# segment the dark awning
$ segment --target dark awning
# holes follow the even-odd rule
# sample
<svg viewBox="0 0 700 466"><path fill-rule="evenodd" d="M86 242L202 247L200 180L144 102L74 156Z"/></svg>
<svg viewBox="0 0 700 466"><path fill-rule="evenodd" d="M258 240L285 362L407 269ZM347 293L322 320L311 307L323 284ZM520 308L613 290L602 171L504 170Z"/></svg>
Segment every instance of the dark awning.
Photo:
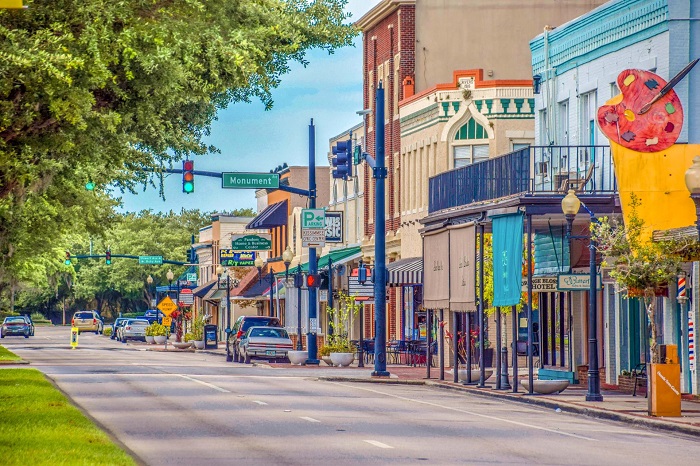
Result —
<svg viewBox="0 0 700 466"><path fill-rule="evenodd" d="M392 286L398 286L412 284L423 284L423 261L422 257L411 258L403 259L387 264L387 285Z"/></svg>
<svg viewBox="0 0 700 466"><path fill-rule="evenodd" d="M262 281L255 281L252 286L245 291L239 295L239 298L251 299L259 297L269 297L270 283L270 275L265 273L262 277Z"/></svg>
<svg viewBox="0 0 700 466"><path fill-rule="evenodd" d="M286 225L288 221L288 201L286 200L271 205L267 207L246 226L246 229L269 229L284 225Z"/></svg>
<svg viewBox="0 0 700 466"><path fill-rule="evenodd" d="M210 289L218 282L215 278L214 280L213 280L194 289L192 293L196 296L201 298L201 297L205 296Z"/></svg>

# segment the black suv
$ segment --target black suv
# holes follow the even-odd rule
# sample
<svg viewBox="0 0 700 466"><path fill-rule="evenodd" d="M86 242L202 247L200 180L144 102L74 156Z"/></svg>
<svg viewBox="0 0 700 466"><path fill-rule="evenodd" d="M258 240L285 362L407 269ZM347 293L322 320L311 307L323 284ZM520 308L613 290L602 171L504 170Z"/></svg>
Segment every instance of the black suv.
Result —
<svg viewBox="0 0 700 466"><path fill-rule="evenodd" d="M281 327L279 319L275 317L253 316L241 316L236 321L227 340L227 346L228 344L227 353L233 355L233 360L236 361L238 360L239 349L238 349L241 338L250 327L257 326Z"/></svg>

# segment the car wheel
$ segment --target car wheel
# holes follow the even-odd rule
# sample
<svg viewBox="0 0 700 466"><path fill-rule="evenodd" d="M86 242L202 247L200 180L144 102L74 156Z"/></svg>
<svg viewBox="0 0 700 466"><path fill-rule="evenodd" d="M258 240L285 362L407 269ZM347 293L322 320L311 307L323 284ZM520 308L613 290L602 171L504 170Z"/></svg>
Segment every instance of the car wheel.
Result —
<svg viewBox="0 0 700 466"><path fill-rule="evenodd" d="M122 343L126 343L127 341L128 340L124 337L122 337L121 341Z"/></svg>
<svg viewBox="0 0 700 466"><path fill-rule="evenodd" d="M97 335L99 335L100 331L99 333L99 330L96 330L95 333Z"/></svg>
<svg viewBox="0 0 700 466"><path fill-rule="evenodd" d="M246 364L250 364L251 362L251 356L246 353L245 352L244 359L244 363Z"/></svg>
<svg viewBox="0 0 700 466"><path fill-rule="evenodd" d="M29 334L25 334L24 336L25 338L29 338Z"/></svg>

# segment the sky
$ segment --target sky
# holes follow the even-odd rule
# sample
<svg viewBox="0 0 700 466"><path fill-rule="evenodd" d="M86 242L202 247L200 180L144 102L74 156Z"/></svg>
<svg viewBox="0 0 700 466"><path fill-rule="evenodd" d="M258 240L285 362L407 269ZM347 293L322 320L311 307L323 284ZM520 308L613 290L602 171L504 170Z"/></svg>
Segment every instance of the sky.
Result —
<svg viewBox="0 0 700 466"><path fill-rule="evenodd" d="M266 173L284 163L293 166L308 166L308 126L312 117L316 128L316 166L328 165L326 155L329 139L362 122L361 117L355 113L362 109L362 38L357 36L353 47L342 48L331 55L324 51L314 50L307 53L308 67L292 62L290 73L282 77L282 84L272 92L274 103L273 110L266 111L259 101L234 104L220 111L205 142L219 148L222 153L195 157L195 170L219 172L245 171ZM172 173L165 178L164 187L165 201L159 196L159 188L138 188L138 195L120 194L123 203L121 211L131 212L149 209L156 211L179 211L183 208L212 212L248 208L256 209L255 190L221 189L221 178L195 176L195 193L183 194L181 175ZM345 10L352 14L350 21L356 21L380 0L349 0ZM172 168L182 168L179 164Z"/></svg>

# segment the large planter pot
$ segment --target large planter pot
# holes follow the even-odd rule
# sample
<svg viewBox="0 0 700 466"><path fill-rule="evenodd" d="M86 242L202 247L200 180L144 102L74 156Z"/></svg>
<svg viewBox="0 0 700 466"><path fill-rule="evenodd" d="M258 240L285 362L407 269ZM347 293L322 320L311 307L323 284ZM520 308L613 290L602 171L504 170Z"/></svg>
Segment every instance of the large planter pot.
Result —
<svg viewBox="0 0 700 466"><path fill-rule="evenodd" d="M174 342L172 343L175 348L180 349L187 349L191 347L192 346L192 342L190 341L186 341L188 342Z"/></svg>
<svg viewBox="0 0 700 466"><path fill-rule="evenodd" d="M154 336L147 335L145 338L147 344L153 344L155 343L155 339Z"/></svg>
<svg viewBox="0 0 700 466"><path fill-rule="evenodd" d="M199 350L201 350L205 348L205 341L203 340L194 340L193 343L195 348Z"/></svg>
<svg viewBox="0 0 700 466"><path fill-rule="evenodd" d="M332 367L333 365L332 361L331 360L330 355L326 356L322 356L321 358L327 365Z"/></svg>
<svg viewBox="0 0 700 466"><path fill-rule="evenodd" d="M308 357L308 351L288 351L287 354L289 360L291 364L299 365L303 365L306 361Z"/></svg>
<svg viewBox="0 0 700 466"><path fill-rule="evenodd" d="M468 369L458 369L458 379L460 383L465 383L468 381L469 371ZM480 375L480 369L471 369L471 382L478 382ZM487 380L491 377L493 373L493 369L487 368L485 370L485 380ZM450 373L454 373L451 370Z"/></svg>
<svg viewBox="0 0 700 466"><path fill-rule="evenodd" d="M560 393L569 386L569 380L541 380L537 379L533 381L533 392L541 394L545 394ZM521 383L525 390L529 390L529 380L526 379L521 381Z"/></svg>
<svg viewBox="0 0 700 466"><path fill-rule="evenodd" d="M345 367L351 365L354 360L354 353L331 353L330 358L334 366Z"/></svg>
<svg viewBox="0 0 700 466"><path fill-rule="evenodd" d="M154 340L156 344L163 344L166 342L167 338L168 337L164 335L160 335L158 336L154 336Z"/></svg>

